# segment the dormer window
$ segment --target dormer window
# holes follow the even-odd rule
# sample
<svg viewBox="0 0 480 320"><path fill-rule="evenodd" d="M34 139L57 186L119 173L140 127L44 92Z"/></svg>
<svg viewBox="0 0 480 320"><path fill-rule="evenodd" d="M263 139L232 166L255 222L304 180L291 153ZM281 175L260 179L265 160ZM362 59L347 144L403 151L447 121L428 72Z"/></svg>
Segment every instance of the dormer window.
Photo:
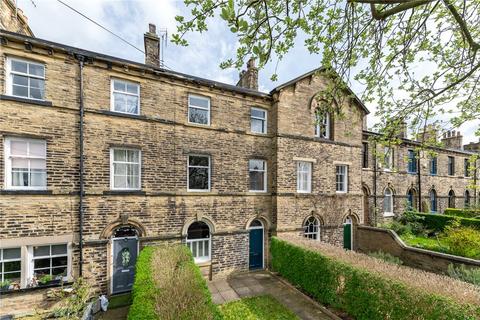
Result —
<svg viewBox="0 0 480 320"><path fill-rule="evenodd" d="M325 112L316 112L315 115L316 115L315 128L315 136L318 137L326 139L330 139L330 117L329 113Z"/></svg>

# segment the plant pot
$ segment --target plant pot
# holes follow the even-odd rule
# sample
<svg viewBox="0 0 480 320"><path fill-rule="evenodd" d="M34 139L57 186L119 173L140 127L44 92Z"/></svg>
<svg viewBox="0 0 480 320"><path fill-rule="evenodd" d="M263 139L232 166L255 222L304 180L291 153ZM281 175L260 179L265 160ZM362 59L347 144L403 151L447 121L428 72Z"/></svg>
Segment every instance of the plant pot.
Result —
<svg viewBox="0 0 480 320"><path fill-rule="evenodd" d="M39 281L38 286L41 287L46 286L57 285L61 284L62 280L60 279L53 279L55 280L51 280L45 283L40 283Z"/></svg>

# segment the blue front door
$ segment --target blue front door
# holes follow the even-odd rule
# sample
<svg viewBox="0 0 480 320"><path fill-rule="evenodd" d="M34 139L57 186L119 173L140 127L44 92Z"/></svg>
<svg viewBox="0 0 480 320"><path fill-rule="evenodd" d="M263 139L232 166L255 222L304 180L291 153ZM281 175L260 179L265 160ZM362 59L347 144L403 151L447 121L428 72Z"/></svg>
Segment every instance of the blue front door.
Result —
<svg viewBox="0 0 480 320"><path fill-rule="evenodd" d="M254 229L250 229L249 252L249 270L259 269L263 269L263 228L256 228Z"/></svg>

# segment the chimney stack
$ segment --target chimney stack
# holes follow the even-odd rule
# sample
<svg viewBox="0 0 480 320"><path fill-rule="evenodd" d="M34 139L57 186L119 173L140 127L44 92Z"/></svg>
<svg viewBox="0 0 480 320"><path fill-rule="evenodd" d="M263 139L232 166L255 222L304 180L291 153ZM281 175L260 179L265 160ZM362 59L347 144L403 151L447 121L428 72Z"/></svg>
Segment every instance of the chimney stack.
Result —
<svg viewBox="0 0 480 320"><path fill-rule="evenodd" d="M447 132L443 134L442 142L446 148L448 148L462 150L463 138L463 137L459 131L451 130L453 131L447 131Z"/></svg>
<svg viewBox="0 0 480 320"><path fill-rule="evenodd" d="M419 132L417 135L417 141L422 141L423 138L424 140L424 142L429 142L433 143L437 142L438 138L438 131L434 124L428 124L425 129L425 131Z"/></svg>
<svg viewBox="0 0 480 320"><path fill-rule="evenodd" d="M252 56L247 63L247 70L243 70L240 74L240 78L237 84L237 86L254 90L258 90L258 70L255 66L255 60Z"/></svg>
<svg viewBox="0 0 480 320"><path fill-rule="evenodd" d="M145 64L155 67L160 67L160 39L156 32L156 26L150 23L148 32L144 33L145 56Z"/></svg>
<svg viewBox="0 0 480 320"><path fill-rule="evenodd" d="M480 140L477 142L471 142L463 147L465 149L463 150L474 152L480 153Z"/></svg>
<svg viewBox="0 0 480 320"><path fill-rule="evenodd" d="M398 131L398 137L403 139L407 139L408 138L408 134L407 123L408 122L402 121L397 125L399 126Z"/></svg>

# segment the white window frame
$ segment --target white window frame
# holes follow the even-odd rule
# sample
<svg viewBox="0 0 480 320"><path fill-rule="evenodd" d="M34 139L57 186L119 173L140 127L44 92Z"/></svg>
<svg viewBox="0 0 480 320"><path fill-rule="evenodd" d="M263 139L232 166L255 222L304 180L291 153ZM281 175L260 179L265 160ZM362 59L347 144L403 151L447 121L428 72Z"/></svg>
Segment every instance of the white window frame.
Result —
<svg viewBox="0 0 480 320"><path fill-rule="evenodd" d="M20 271L19 269L20 277L20 284L21 284L23 273L22 267L23 263L22 258L22 250L21 246L17 246L19 247L10 247L0 248L0 282L5 281L4 276L6 275L4 274L18 273L18 271L10 271L5 273L3 269L3 264L6 262L11 262L20 261ZM20 256L19 258L11 259L4 259L3 256L3 250L7 250L10 249L20 249Z"/></svg>
<svg viewBox="0 0 480 320"><path fill-rule="evenodd" d="M210 192L211 190L211 157L210 155L200 154L188 154L187 157L187 191L190 192ZM189 169L190 167L189 160L190 156L205 157L209 158L208 159L208 189L190 189L189 186ZM191 167L206 168L203 166L191 166Z"/></svg>
<svg viewBox="0 0 480 320"><path fill-rule="evenodd" d="M13 57L7 57L6 70L6 79L5 94L14 97L40 101L45 101L46 83L46 69L45 64L25 59ZM39 99L30 97L30 86L28 86L28 97L22 96L13 95L13 74L15 74L31 78L42 80L44 81L44 95L43 99ZM16 61L35 65L43 67L44 71L44 77L22 73L16 71L12 71L12 61Z"/></svg>
<svg viewBox="0 0 480 320"><path fill-rule="evenodd" d="M322 114L326 115L325 120L323 124L325 127L325 136L321 136L320 131L320 125L318 122L319 118L319 115L316 111L315 116L315 136L321 138L326 139L330 139L330 130L331 132L330 125L331 125L330 120L330 114L327 112L323 112Z"/></svg>
<svg viewBox="0 0 480 320"><path fill-rule="evenodd" d="M188 97L188 109L187 120L189 124L192 124L202 126L210 126L211 122L211 101L210 97L202 96L201 95L189 94ZM207 120L208 118L207 124L199 123L190 121L190 112L191 108L205 110L209 113L208 114ZM207 100L208 102L208 107L206 108L201 107L197 106L191 106L190 103L190 98L193 97L199 99Z"/></svg>
<svg viewBox="0 0 480 320"><path fill-rule="evenodd" d="M310 240L316 241L320 241L320 236L321 226L320 221L317 217L313 216L309 216L304 222L302 228L303 226L303 237L304 237ZM315 222L314 227L316 227L317 230L314 232L308 232L308 227L307 222L312 218L313 218ZM316 237L316 239L309 237L311 235L315 235Z"/></svg>
<svg viewBox="0 0 480 320"><path fill-rule="evenodd" d="M394 149L391 147L384 147L384 153L383 157L384 171L389 171L393 170L394 166Z"/></svg>
<svg viewBox="0 0 480 320"><path fill-rule="evenodd" d="M297 161L297 193L311 193L312 189L312 166L313 168L312 162L306 161ZM307 190L300 189L302 184L300 182L302 174L301 176L302 173L307 174ZM308 170L306 171L301 171L300 165L304 164L308 165Z"/></svg>
<svg viewBox="0 0 480 320"><path fill-rule="evenodd" d="M113 112L125 114L136 115L140 115L140 108L141 104L140 99L140 92L141 88L139 83L131 81L118 78L111 78L111 82L110 101L110 110ZM124 112L122 111L115 110L115 104L114 93L118 93L126 95L133 96L138 98L137 107L137 113ZM120 91L114 89L114 83L115 81L122 82L126 84L129 84L137 86L138 90L138 94L133 94L128 92Z"/></svg>
<svg viewBox="0 0 480 320"><path fill-rule="evenodd" d="M268 112L266 109L255 107L251 107L251 110L255 110L259 111L264 112L264 118L257 117L252 115L250 111L250 129L252 133L261 134L267 134L268 130ZM253 130L252 125L252 119L254 119L264 121L264 130L263 132L255 131Z"/></svg>
<svg viewBox="0 0 480 320"><path fill-rule="evenodd" d="M263 189L261 190L249 190L249 192L267 192L267 176L268 178L267 171L267 161L263 159L249 159L248 163L249 179L250 179L250 172L263 172L264 176L264 180ZM250 161L262 161L264 165L264 170L258 170L250 169ZM250 181L249 182L249 187L250 185Z"/></svg>
<svg viewBox="0 0 480 320"><path fill-rule="evenodd" d="M193 256L193 251L192 246L196 246L197 253L197 257L194 256L194 261L196 264L200 264L207 263L211 261L212 253L212 233L210 225L202 221L202 222L206 224L209 229L209 237L207 238L193 239L189 239L188 236L188 230L193 222L191 223L187 229L187 234L185 238L186 244ZM204 247L206 241L208 244L208 256L206 255L198 256L198 247L201 242L202 246L202 251L205 252L205 248Z"/></svg>
<svg viewBox="0 0 480 320"><path fill-rule="evenodd" d="M27 143L33 142L37 143L42 142L44 145L45 153L45 157L25 157L25 159L40 159L47 160L47 148L46 141L41 139L36 139L16 137L6 137L4 141L4 158L5 168L4 172L5 180L5 189L12 190L47 190L47 180L48 174L47 165L45 173L46 175L45 186L12 186L12 167L11 142L14 141L29 142Z"/></svg>
<svg viewBox="0 0 480 320"><path fill-rule="evenodd" d="M131 148L125 147L127 148L119 147L113 147L111 148L110 149L110 189L113 190L141 190L142 176L142 155L141 150L133 148ZM114 182L114 150L133 151L137 151L138 153L139 178L138 184L138 188L119 188L115 187ZM132 164L136 164L133 162L122 162L120 163Z"/></svg>
<svg viewBox="0 0 480 320"><path fill-rule="evenodd" d="M336 193L345 194L343 193L348 193L348 165L338 164L335 167L335 177ZM343 190L338 190L337 185L337 181L336 179L338 174L337 169L339 167L343 167L345 168L343 186Z"/></svg>
<svg viewBox="0 0 480 320"><path fill-rule="evenodd" d="M383 198L384 203L383 208L384 212L384 216L388 217L389 216L394 216L394 196L393 191L391 188L387 187L384 191L384 200ZM385 211L385 201L387 201L387 192L389 192L388 199L391 211Z"/></svg>
<svg viewBox="0 0 480 320"><path fill-rule="evenodd" d="M67 245L67 272L66 276L62 277L62 281L67 281L72 279L72 244L67 242L63 242L61 243L49 243L34 245L28 245L27 248L26 274L26 279L27 285L30 284L34 276L34 260L39 259L43 259L38 257L34 257L33 251L33 247L36 246L43 247L41 246ZM49 258L59 257L66 256L63 254L61 255L50 255ZM44 256L45 259L48 256Z"/></svg>

